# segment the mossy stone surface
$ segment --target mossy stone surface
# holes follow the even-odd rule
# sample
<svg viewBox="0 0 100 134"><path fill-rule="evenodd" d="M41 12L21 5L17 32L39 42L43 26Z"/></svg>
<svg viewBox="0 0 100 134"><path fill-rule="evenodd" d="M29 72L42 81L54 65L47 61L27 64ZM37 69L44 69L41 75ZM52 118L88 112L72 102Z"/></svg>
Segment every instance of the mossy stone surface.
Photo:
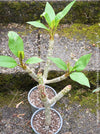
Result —
<svg viewBox="0 0 100 134"><path fill-rule="evenodd" d="M13 22L18 23L24 23L28 21L35 20L41 19L40 18L40 16L43 12L45 8L45 3L47 2L32 1L34 2L14 2L16 1L12 2L8 1L9 2L0 2L0 23L9 23ZM84 2L80 1L77 1L73 6L72 8L66 16L62 19L61 23L71 23L69 24L75 23L92 24L100 22L100 14L99 10L100 6L100 2L98 1L93 1L89 2L85 1ZM60 12L65 6L65 5L69 5L67 4L71 2L61 1L53 1L55 2L50 2L50 3L53 7L56 13Z"/></svg>
<svg viewBox="0 0 100 134"><path fill-rule="evenodd" d="M17 73L15 74L0 74L0 92L13 91L19 90L23 91L27 90L27 91L31 89L33 86L37 84L28 74Z"/></svg>
<svg viewBox="0 0 100 134"><path fill-rule="evenodd" d="M92 24L93 25L88 25L80 23L73 23L75 24L64 26L66 27L59 27L57 32L60 34L58 35L65 36L70 39L73 39L74 36L77 40L78 41L85 39L85 40L90 42L90 44L94 44L96 46L98 45L100 48L100 41L99 43L100 37L100 23Z"/></svg>
<svg viewBox="0 0 100 134"><path fill-rule="evenodd" d="M23 102L28 103L27 100L27 96L28 92L32 87L37 85L38 83L35 82L31 77L26 74L16 73L18 74L0 74L0 107L2 107L6 105L10 105L11 107L15 107L18 102L25 101ZM96 107L97 95L92 93L92 89L93 91L96 87L97 72L93 71L92 71L87 72L86 70L85 74L89 79L91 87L90 89L77 83L73 81L69 78L60 82L52 84L48 84L51 86L58 92L62 89L67 85L72 85L72 90L64 97L68 97L69 101L69 104L73 104L77 102L79 104L84 107L87 107L91 109L91 112L96 112L95 105ZM58 72L53 71L49 72L49 78L47 79L53 79L51 78L57 77L63 74L65 72ZM65 108L65 104L64 103L60 104L58 101L57 104L61 109L63 109ZM14 98L13 102L11 102L13 98ZM99 76L99 81L100 79L100 74Z"/></svg>

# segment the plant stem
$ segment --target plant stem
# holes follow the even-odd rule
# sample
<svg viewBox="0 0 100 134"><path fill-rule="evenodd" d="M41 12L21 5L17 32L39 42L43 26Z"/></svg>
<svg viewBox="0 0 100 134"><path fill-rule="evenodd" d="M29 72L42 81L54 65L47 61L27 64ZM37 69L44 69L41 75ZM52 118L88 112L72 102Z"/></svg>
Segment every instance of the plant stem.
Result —
<svg viewBox="0 0 100 134"><path fill-rule="evenodd" d="M54 38L50 38L49 43L48 53L47 57L51 57L53 53L54 42ZM50 64L51 61L48 59L47 60L44 68L44 72L43 76L45 80L47 79L48 75L48 71Z"/></svg>
<svg viewBox="0 0 100 134"><path fill-rule="evenodd" d="M35 71L32 70L27 66L25 64L25 68L23 68L34 80L38 82L38 79L36 73L35 75Z"/></svg>
<svg viewBox="0 0 100 134"><path fill-rule="evenodd" d="M50 100L48 101L50 101L50 105L51 105L59 100L67 93L71 90L71 85L66 86L63 90L62 90L54 97Z"/></svg>
<svg viewBox="0 0 100 134"><path fill-rule="evenodd" d="M48 97L47 96L44 98L42 98L43 104L44 102L45 112L45 125L48 126L50 126L51 122L51 117L50 104ZM47 128L48 128L49 127L47 127Z"/></svg>
<svg viewBox="0 0 100 134"><path fill-rule="evenodd" d="M38 51L38 55L40 58L41 53L40 48L40 29L38 29L37 41ZM38 70L40 67L40 63L38 63Z"/></svg>
<svg viewBox="0 0 100 134"><path fill-rule="evenodd" d="M69 85L67 86L54 97L53 98L49 100L47 95L44 94L46 93L42 94L41 99L44 105L45 109L45 125L48 126L48 127L45 127L48 129L50 125L51 123L51 115L50 106L54 103L61 99L65 94L71 90L71 85ZM41 88L39 89L44 89L42 88L43 86L44 85L41 86L40 84L40 86ZM46 87L44 87L44 88L45 88Z"/></svg>
<svg viewBox="0 0 100 134"><path fill-rule="evenodd" d="M69 74L65 74L61 76L50 80L45 80L45 82L46 84L59 82L67 78Z"/></svg>
<svg viewBox="0 0 100 134"><path fill-rule="evenodd" d="M37 76L35 72L35 70L31 70L28 66L25 66L27 65L23 63L22 54L20 52L20 56L19 59L20 65L19 66L29 74L34 80L38 82L38 80Z"/></svg>
<svg viewBox="0 0 100 134"><path fill-rule="evenodd" d="M51 124L51 118L50 105L48 97L46 91L43 79L42 73L39 71L37 75L38 76L39 84L38 89L40 92L41 101L43 102L45 109L45 125L47 126L46 129L48 129L50 124Z"/></svg>
<svg viewBox="0 0 100 134"><path fill-rule="evenodd" d="M38 87L38 89L40 92L41 101L43 102L45 109L45 125L48 126L51 124L51 117L50 104L47 94L45 89L45 85L44 85L41 83ZM48 128L50 127L45 127ZM39 75L40 75L40 74L39 73Z"/></svg>
<svg viewBox="0 0 100 134"><path fill-rule="evenodd" d="M37 77L38 75L39 84L38 89L40 92L41 101L43 102L45 109L45 125L48 126L52 123L51 122L51 118L50 105L48 97L46 91L43 79L42 73L40 72L38 72ZM46 128L48 129L49 127Z"/></svg>

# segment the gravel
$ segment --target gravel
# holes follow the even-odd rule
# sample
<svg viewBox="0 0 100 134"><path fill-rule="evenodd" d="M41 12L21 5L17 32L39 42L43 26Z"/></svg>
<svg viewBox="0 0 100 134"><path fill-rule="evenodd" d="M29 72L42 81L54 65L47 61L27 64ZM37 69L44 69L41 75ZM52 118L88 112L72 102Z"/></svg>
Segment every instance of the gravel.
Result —
<svg viewBox="0 0 100 134"><path fill-rule="evenodd" d="M65 103L65 107L60 107L57 103L54 107L61 115L63 119L63 126L59 134L99 134L100 132L100 123L98 126L97 123L96 115L90 112L90 109L86 107L83 109L81 105L75 103L70 105L67 97L65 95L59 102L59 104ZM31 110L30 109L29 104L23 104L16 108L12 107L8 107L6 106L1 109L0 110L1 115L0 118L1 118L0 125L0 134L34 134L30 125L30 121L32 114Z"/></svg>
<svg viewBox="0 0 100 134"><path fill-rule="evenodd" d="M70 62L72 66L73 66L76 60L79 59L80 56L87 54L92 53L92 55L90 61L88 65L88 66L84 69L89 71L94 70L99 70L100 66L99 61L99 48L95 47L87 41L86 42L85 38L79 42L74 36L73 39L68 39L68 38L63 36L61 37L57 34L55 34L55 43L54 47L53 56L56 57L63 59L65 62L68 61ZM2 26L2 23L0 26L0 36L1 34L0 41L0 55L6 55L11 56L17 60L18 63L18 60L11 52L8 47L8 35L7 37L8 31L22 32L26 32L27 29L26 28L24 25L14 24L10 24L7 26ZM34 32L29 33L26 35L22 35L20 34L24 42L24 48L25 46L24 52L25 50L25 57L24 61L30 57L38 55L37 30L32 31ZM48 50L49 35L45 34L41 34L40 37L40 42L41 58L45 59L44 60L44 61L46 60L47 48ZM24 71L20 68L18 67L16 67L12 69L2 68L0 68L0 73L9 73L20 72ZM60 70L53 64L52 64L49 69L50 70ZM34 68L38 68L38 65L29 65L31 69L33 66ZM44 64L44 63L41 63L41 67L43 70Z"/></svg>

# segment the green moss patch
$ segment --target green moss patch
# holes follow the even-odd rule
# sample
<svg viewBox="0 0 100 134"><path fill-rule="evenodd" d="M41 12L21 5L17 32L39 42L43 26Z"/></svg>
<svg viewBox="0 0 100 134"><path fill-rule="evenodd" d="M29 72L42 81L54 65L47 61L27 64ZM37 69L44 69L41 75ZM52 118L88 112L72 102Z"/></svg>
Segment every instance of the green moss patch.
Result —
<svg viewBox="0 0 100 134"><path fill-rule="evenodd" d="M6 92L4 93L9 92L13 91L13 92L18 90L21 91L29 91L33 86L37 84L27 73L25 74L19 73L15 73L17 74L0 74L0 92Z"/></svg>
<svg viewBox="0 0 100 134"><path fill-rule="evenodd" d="M70 39L76 38L77 40L78 41L85 40L89 42L90 44L94 46L94 47L98 45L100 48L100 23L95 24L91 25L84 24L80 23L75 23L71 25L63 25L59 26L57 32L59 35L60 36L64 36ZM35 27L29 25L25 25L26 29L20 31L17 33L21 35L25 35L25 36L31 33L35 30L36 30L36 28L33 28ZM47 32L46 31L42 29L42 31L40 28L39 32L38 29L37 32L41 33L39 34L47 34Z"/></svg>
<svg viewBox="0 0 100 134"><path fill-rule="evenodd" d="M7 2L0 2L0 19L1 23L9 23L13 22L18 23L25 23L27 21L40 19L40 14L42 14L44 10L46 2L35 1L31 2L25 1L27 2L15 2L9 1ZM100 6L100 2L98 1L77 1L73 6L71 10L70 11L61 22L62 23L66 24L67 23L79 23L88 24L92 24L100 22L100 11L99 13ZM52 1L54 2L50 2L50 3L53 7L56 13L60 12L63 8L71 2L69 1Z"/></svg>
<svg viewBox="0 0 100 134"><path fill-rule="evenodd" d="M19 104L27 104L28 103L27 98L27 94L29 94L25 91L26 92L15 90L17 91L13 91L9 92L9 91L4 92L0 92L0 106L1 108L5 106L11 107L15 107Z"/></svg>
<svg viewBox="0 0 100 134"><path fill-rule="evenodd" d="M29 90L33 87L37 85L37 83L27 74L18 73L14 74L0 74L0 107L2 107L6 105L9 106L9 105L15 107L19 102L24 101L26 104L27 102L27 94ZM69 78L67 78L67 79L57 83L49 84L52 87L58 92L62 89L67 85L72 85L72 90L69 97L70 103L78 102L80 105L84 106L93 110L95 110L96 102L96 94L93 94L92 91L93 90L96 88L96 74L98 74L94 71L90 71L88 72L84 72L89 79L91 87L90 89L77 83L73 81ZM49 74L49 78L47 79L51 79L55 77L61 76L61 75L65 73L63 72L50 71ZM58 101L58 104L61 108L62 110L65 106L65 104L60 104ZM100 76L99 74L99 78L100 80Z"/></svg>
<svg viewBox="0 0 100 134"><path fill-rule="evenodd" d="M89 44L93 44L91 45L95 44L96 47L98 42L99 48L100 46L100 41L99 43L100 39L100 23L94 24L93 25L79 24L75 23L75 24L64 26L66 27L59 27L58 31L56 31L60 34L59 35L63 36L61 35L65 36L70 39L73 39L74 36L78 41L85 39L91 43Z"/></svg>
<svg viewBox="0 0 100 134"><path fill-rule="evenodd" d="M68 97L70 101L68 102L71 104L77 103L83 107L84 108L86 108L90 110L91 112L96 113L97 107L96 109L97 98L97 94L93 94L91 90L85 89L83 89L83 88L78 90L72 89L72 91L70 93L69 97ZM99 103L100 101L100 93L99 95ZM98 109L100 110L100 103Z"/></svg>

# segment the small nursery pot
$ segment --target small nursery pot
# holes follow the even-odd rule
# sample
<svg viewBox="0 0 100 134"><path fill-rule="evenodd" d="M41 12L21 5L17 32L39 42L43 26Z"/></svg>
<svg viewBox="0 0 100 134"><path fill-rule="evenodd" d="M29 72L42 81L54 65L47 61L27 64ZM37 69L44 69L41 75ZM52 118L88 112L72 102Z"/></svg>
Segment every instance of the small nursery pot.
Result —
<svg viewBox="0 0 100 134"><path fill-rule="evenodd" d="M59 121L60 123L58 123L59 124L59 126L55 132L51 132L52 130L48 130L49 132L47 132L47 130L45 132L43 132L44 130L45 125L42 126L41 124L38 124L38 122L43 122L43 120L41 121L39 120L40 119L40 115L39 114L41 111L45 110L45 108L41 108L41 109L39 109L33 113L32 117L31 117L31 126L34 132L35 132L36 134L45 134L50 132L54 134L58 134L62 127L63 124L63 120L59 112L52 108L51 108L51 111L53 111L58 117L59 118ZM36 123L33 120L35 120L37 122L37 127L40 126L41 128L38 128L38 129L40 132L37 131L34 125L36 125ZM53 124L51 124L50 129L51 129L51 127L53 127ZM54 115L56 120L58 118ZM55 123L57 127L58 125L56 124L56 121L55 121ZM38 119L34 119L38 117ZM43 116L41 117L43 119ZM53 128L53 131L54 131L54 128ZM42 128L43 130L40 129ZM54 119L54 117L52 117ZM52 123L54 122L52 121ZM34 122L34 123L33 123Z"/></svg>
<svg viewBox="0 0 100 134"><path fill-rule="evenodd" d="M39 109L42 108L44 107L40 107L33 105L35 104L32 104L30 100L30 96L33 91L38 89L38 86L33 87L29 92L28 95L28 102L30 103L32 112L34 112ZM44 86L52 90L55 96L57 94L55 90L51 87L47 85ZM50 106L52 107L56 104L54 103Z"/></svg>

